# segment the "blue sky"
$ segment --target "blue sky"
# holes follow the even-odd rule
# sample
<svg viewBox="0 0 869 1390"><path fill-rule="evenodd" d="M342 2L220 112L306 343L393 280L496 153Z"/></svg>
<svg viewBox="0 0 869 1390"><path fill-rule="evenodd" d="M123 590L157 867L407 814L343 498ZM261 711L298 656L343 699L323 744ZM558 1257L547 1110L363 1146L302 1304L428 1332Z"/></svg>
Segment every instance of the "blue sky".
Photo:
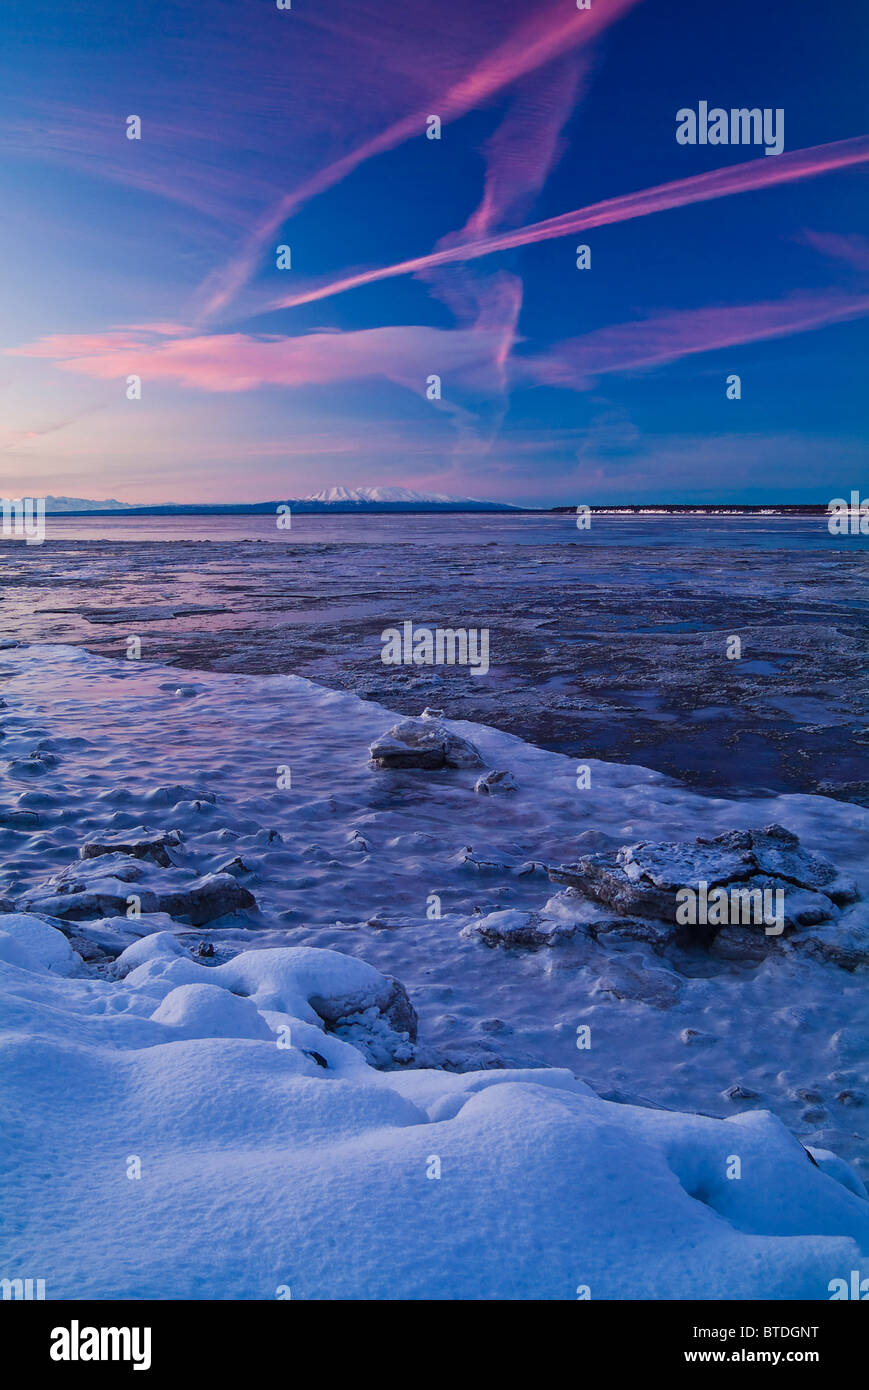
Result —
<svg viewBox="0 0 869 1390"><path fill-rule="evenodd" d="M288 13L265 0L216 0L208 5L34 0L3 18L0 155L4 208L0 252L6 273L0 364L0 474L4 495L55 493L144 501L249 501L303 495L329 485L391 484L533 504L624 501L825 501L860 486L865 454L865 313L869 305L869 244L865 237L867 11L852 1L825 11L803 0L688 7L676 0L593 0L585 13L569 0L386 4L296 0ZM675 112L699 104L784 110L784 154L767 157L758 145L678 145ZM584 229L581 210L624 199ZM292 270L276 269L277 245L292 246ZM441 114L441 140L425 138L427 115ZM711 197L703 175L734 170ZM576 269L576 244L591 246L591 269ZM142 140L126 139L128 115L141 116ZM725 399L726 378L741 376L741 400ZM141 376L141 400L126 399L129 375ZM437 374L442 398L428 399L427 380Z"/></svg>

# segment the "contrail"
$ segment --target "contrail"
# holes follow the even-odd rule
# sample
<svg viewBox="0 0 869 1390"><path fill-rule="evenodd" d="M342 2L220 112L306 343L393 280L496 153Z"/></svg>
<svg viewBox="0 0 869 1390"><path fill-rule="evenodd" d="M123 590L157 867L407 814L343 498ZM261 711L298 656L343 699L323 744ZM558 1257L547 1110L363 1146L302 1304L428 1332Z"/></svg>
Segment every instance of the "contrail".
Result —
<svg viewBox="0 0 869 1390"><path fill-rule="evenodd" d="M328 165L267 210L253 229L242 252L220 271L210 275L201 289L209 295L200 316L207 318L225 307L251 275L263 244L276 233L281 224L305 202L335 186L367 160L393 149L423 131L427 112L437 110L445 122L457 119L521 78L578 45L591 42L640 0L609 0L592 10L556 10L549 13L541 29L540 16L534 16L493 50L476 67L426 108L403 117L350 153Z"/></svg>
<svg viewBox="0 0 869 1390"><path fill-rule="evenodd" d="M861 135L853 138L735 165L607 200L501 234L474 241L340 279L311 290L272 301L267 307L271 310L301 306L383 279L410 274L440 265L471 260L513 248L692 204L808 178L869 161L869 136Z"/></svg>

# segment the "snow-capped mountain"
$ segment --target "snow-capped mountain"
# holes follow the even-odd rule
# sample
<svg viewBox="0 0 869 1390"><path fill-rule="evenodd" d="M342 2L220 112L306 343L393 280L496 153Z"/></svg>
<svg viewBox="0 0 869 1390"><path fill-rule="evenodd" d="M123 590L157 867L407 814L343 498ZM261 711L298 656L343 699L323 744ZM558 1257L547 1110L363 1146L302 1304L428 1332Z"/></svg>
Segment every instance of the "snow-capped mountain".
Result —
<svg viewBox="0 0 869 1390"><path fill-rule="evenodd" d="M336 485L299 499L294 504L301 510L366 510L483 510L494 511L515 509L509 504L467 497L458 497L437 493L416 491L398 486L385 486L350 488Z"/></svg>
<svg viewBox="0 0 869 1390"><path fill-rule="evenodd" d="M134 505L113 499L97 500L85 499L63 496L50 496L45 497L45 507L46 513L56 513L119 510L127 510Z"/></svg>
<svg viewBox="0 0 869 1390"><path fill-rule="evenodd" d="M274 514L279 506L290 504L294 512L309 513L328 512L481 511L490 512L520 510L511 504L416 491L400 487L364 487L352 489L342 486L332 486L317 493L302 497L287 496L272 501L248 503L157 503L138 505L119 502L115 500L99 501L51 497L46 499L46 513L85 514L121 511L128 515L227 514L233 515Z"/></svg>
<svg viewBox="0 0 869 1390"><path fill-rule="evenodd" d="M419 492L402 487L364 487L351 489L340 485L330 487L314 494L310 494L301 500L308 502L335 503L459 503L472 502L479 503L480 499L462 498L437 493Z"/></svg>

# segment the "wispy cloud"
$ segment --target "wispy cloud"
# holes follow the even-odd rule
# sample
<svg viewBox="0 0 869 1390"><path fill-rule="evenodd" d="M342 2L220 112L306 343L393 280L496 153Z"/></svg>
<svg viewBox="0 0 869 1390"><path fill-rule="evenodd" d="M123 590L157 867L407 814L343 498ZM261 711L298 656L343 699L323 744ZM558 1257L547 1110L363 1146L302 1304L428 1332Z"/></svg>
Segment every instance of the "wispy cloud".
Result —
<svg viewBox="0 0 869 1390"><path fill-rule="evenodd" d="M761 158L607 200L507 232L445 248L421 256L337 279L317 287L271 301L267 307L273 310L302 306L383 279L424 272L434 267L470 261L499 252L689 205L809 178L869 161L869 135L786 153L772 159Z"/></svg>
<svg viewBox="0 0 869 1390"><path fill-rule="evenodd" d="M844 264L861 273L869 273L869 240L858 234L820 233L805 229L801 239L816 250L840 263Z"/></svg>
<svg viewBox="0 0 869 1390"><path fill-rule="evenodd" d="M391 326L353 332L314 333L296 337L257 337L241 334L208 335L159 341L113 332L102 335L55 335L12 351L12 355L51 358L60 368L100 379L115 379L138 373L142 378L168 380L206 391L241 392L265 386L301 387L383 376L425 397L427 376L437 374L447 380L452 372L466 381L476 377L480 388L494 388L493 372L503 350L505 328L500 324L456 331L424 326Z"/></svg>
<svg viewBox="0 0 869 1390"><path fill-rule="evenodd" d="M369 159L394 149L412 137L422 137L427 116L435 112L445 125L487 102L501 91L576 46L591 42L640 0L597 0L592 9L579 11L562 0L543 9L538 6L499 43L462 76L437 92L430 92L426 104L404 114L342 156L331 161L268 207L255 223L238 254L207 278L201 289L201 318L208 319L226 307L253 273L264 245L273 238L283 223L307 201L335 186ZM466 30L456 47L456 63L461 64L468 38ZM425 64L428 57L417 50L413 61ZM465 9L466 23L471 24L473 10Z"/></svg>
<svg viewBox="0 0 869 1390"><path fill-rule="evenodd" d="M715 306L665 313L634 322L610 326L560 344L548 352L523 361L524 368L532 378L553 385L582 389L602 375L658 366L688 356L728 347L783 337L866 316L869 311L869 294L855 295L835 290L807 293L797 293L779 300L733 305Z"/></svg>
<svg viewBox="0 0 869 1390"><path fill-rule="evenodd" d="M256 337L240 333L161 339L115 331L100 335L54 335L10 351L12 355L52 359L58 367L99 379L118 379L135 372L146 379L168 380L204 391L241 392L265 386L304 387L380 376L425 397L427 377L435 372L443 378L446 408L463 411L452 390L492 391L504 388L503 373L515 335L516 287L507 281L491 315L470 328L446 330L422 325L394 326L346 332L313 333L294 337ZM598 376L653 367L715 349L788 336L869 314L869 296L833 290L793 294L780 300L675 311L603 328L561 343L546 351L512 358L511 378L584 391Z"/></svg>

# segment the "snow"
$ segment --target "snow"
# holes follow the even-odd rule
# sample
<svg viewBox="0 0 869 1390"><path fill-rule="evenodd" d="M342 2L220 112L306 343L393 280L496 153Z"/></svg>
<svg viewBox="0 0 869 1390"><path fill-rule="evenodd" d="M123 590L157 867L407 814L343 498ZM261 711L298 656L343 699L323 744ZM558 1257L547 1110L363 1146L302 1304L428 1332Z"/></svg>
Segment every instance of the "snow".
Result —
<svg viewBox="0 0 869 1390"><path fill-rule="evenodd" d="M826 1298L829 1280L846 1275L869 1255L869 1207L840 1161L825 1173L771 1114L746 1114L727 1121L605 1102L566 1071L449 1074L432 1070L376 1073L349 1047L309 1026L305 998L315 989L340 995L372 975L336 953L272 950L237 956L234 972L185 962L198 981L175 986L151 1008L165 981L134 970L123 980L55 978L46 966L43 937L35 938L30 962L0 965L4 1006L2 1096L14 1166L6 1191L4 1268L41 1270L51 1298L270 1298L286 1285L294 1298L574 1298L583 1284L594 1298ZM325 1069L307 1054L312 1035L327 1062ZM278 1046L280 1023L290 1028L291 1045ZM257 994L241 998L232 990L242 982ZM743 1176L727 1178L735 1157Z"/></svg>
<svg viewBox="0 0 869 1390"><path fill-rule="evenodd" d="M416 491L398 486L348 488L340 485L329 487L319 492L309 495L302 500L310 502L371 502L394 503L455 503L480 500L476 499L454 497L443 494Z"/></svg>
<svg viewBox="0 0 869 1390"><path fill-rule="evenodd" d="M866 1167L868 1106L837 1099L865 1093L869 1032L864 966L850 973L777 941L765 961L748 967L632 941L610 944L569 929L601 911L556 889L542 868L599 848L781 823L855 879L863 895L829 930L865 932L869 832L862 808L816 796L705 798L648 769L591 762L591 787L577 791L573 761L484 726L446 720L453 733L473 741L489 767L514 773L517 789L503 798L476 795L477 769L383 771L369 764L368 747L396 721L390 710L297 678L200 675L194 698L177 701L166 667L105 661L69 647L19 647L4 653L3 755L15 766L49 738L58 762L38 783L9 774L5 809L29 808L39 823L0 829L5 897L41 901L40 914L0 913L0 1100L9 1170L0 1204L0 1270L46 1279L48 1298L272 1298L288 1287L294 1298L574 1298L587 1285L592 1298L828 1298L830 1280L869 1273L869 1204L855 1168ZM162 913L51 921L46 881L70 868L87 885L117 866L114 853L78 860L86 841L135 840L178 829L171 869L129 857L145 884L173 876L195 884L231 860L257 904L194 929ZM540 913L566 927L557 944L527 950L484 943L468 925L521 926ZM405 1026L396 978L419 1013L419 1039ZM71 948L85 939L114 950L90 963ZM292 789L276 786L276 768L292 765ZM590 1028L590 1050L577 1047L579 1027Z"/></svg>

